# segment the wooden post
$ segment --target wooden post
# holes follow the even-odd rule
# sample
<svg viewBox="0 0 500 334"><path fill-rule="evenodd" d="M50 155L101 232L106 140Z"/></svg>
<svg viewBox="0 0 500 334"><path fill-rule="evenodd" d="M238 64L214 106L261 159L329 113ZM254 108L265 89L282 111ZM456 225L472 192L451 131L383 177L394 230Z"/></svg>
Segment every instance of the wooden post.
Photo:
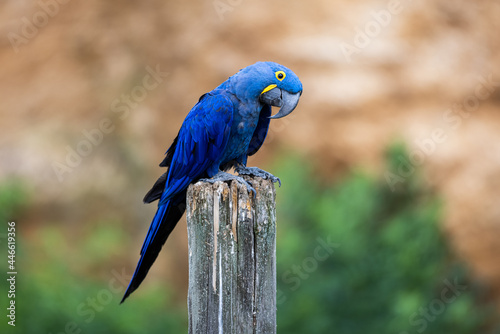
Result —
<svg viewBox="0 0 500 334"><path fill-rule="evenodd" d="M240 183L233 181L229 185L222 182L211 183L199 182L190 186L187 193L187 221L189 252L189 288L188 295L189 333L195 334L204 333L210 334L219 333L276 333L276 271L275 244L276 227L275 204L275 190L272 182L261 178L247 178L256 189L256 196Z"/></svg>

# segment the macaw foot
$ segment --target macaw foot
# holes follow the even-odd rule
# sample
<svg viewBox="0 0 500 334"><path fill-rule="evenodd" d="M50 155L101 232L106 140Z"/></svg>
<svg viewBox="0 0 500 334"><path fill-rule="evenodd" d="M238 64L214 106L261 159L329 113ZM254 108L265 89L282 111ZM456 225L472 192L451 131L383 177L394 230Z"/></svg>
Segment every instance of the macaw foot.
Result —
<svg viewBox="0 0 500 334"><path fill-rule="evenodd" d="M205 182L212 183L212 184L218 181L227 182L234 180L235 180L246 186L248 190L251 190L254 196L256 195L256 191L251 184L251 183L243 179L242 177L228 173L221 171L218 172L218 173L211 178L207 178L201 179L199 180Z"/></svg>
<svg viewBox="0 0 500 334"><path fill-rule="evenodd" d="M240 175L247 175L260 177L264 179L268 179L272 181L274 183L278 182L280 187L281 187L281 180L277 177L272 174L257 167L256 167L237 166L239 167L235 167L235 171Z"/></svg>

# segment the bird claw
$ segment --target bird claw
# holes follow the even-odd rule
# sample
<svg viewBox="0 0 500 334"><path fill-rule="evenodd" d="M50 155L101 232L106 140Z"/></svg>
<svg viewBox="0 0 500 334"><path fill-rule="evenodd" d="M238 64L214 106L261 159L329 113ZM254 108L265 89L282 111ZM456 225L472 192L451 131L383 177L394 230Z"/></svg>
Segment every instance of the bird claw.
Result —
<svg viewBox="0 0 500 334"><path fill-rule="evenodd" d="M247 175L260 177L264 179L268 179L272 181L274 183L278 182L280 188L281 186L281 182L280 178L277 177L272 174L257 167L236 167L235 170L239 175Z"/></svg>
<svg viewBox="0 0 500 334"><path fill-rule="evenodd" d="M211 178L206 178L200 179L200 181L207 182L213 184L218 181L227 182L234 180L246 186L248 190L252 191L253 195L256 196L256 191L250 182L246 180L239 176L220 171L215 175Z"/></svg>

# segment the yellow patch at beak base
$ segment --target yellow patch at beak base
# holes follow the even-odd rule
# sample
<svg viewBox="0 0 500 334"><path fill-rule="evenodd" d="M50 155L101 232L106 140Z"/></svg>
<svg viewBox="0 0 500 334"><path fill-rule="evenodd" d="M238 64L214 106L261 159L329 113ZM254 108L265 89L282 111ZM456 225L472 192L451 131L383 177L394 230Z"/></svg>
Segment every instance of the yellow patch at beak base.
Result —
<svg viewBox="0 0 500 334"><path fill-rule="evenodd" d="M276 84L272 84L268 86L260 93L261 95L277 87L277 85Z"/></svg>

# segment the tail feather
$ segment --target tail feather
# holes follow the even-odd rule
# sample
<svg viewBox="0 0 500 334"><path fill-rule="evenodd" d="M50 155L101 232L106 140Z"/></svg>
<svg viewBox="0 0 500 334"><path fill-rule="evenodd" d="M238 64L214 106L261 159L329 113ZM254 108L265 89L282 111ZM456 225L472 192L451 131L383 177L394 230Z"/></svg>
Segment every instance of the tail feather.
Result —
<svg viewBox="0 0 500 334"><path fill-rule="evenodd" d="M120 304L124 302L127 297L139 287L156 259L162 247L170 234L182 216L185 210L186 191L183 191L164 204L160 205L154 217L141 250L141 256L134 273Z"/></svg>

